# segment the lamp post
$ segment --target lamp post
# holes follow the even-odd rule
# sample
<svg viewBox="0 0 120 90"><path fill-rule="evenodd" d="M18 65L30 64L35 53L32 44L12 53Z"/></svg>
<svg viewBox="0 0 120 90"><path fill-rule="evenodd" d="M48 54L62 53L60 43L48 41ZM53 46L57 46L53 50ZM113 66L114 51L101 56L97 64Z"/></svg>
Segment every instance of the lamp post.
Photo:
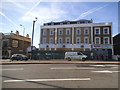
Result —
<svg viewBox="0 0 120 90"><path fill-rule="evenodd" d="M31 50L31 58L32 60L32 55L33 45L34 33L35 22L36 22L38 18L36 16L34 21L33 19L33 28L32 33L32 37Z"/></svg>
<svg viewBox="0 0 120 90"><path fill-rule="evenodd" d="M24 38L23 40L22 43L23 41L22 49L23 55L24 53ZM25 27L21 24L19 25L23 27L23 37L25 32Z"/></svg>

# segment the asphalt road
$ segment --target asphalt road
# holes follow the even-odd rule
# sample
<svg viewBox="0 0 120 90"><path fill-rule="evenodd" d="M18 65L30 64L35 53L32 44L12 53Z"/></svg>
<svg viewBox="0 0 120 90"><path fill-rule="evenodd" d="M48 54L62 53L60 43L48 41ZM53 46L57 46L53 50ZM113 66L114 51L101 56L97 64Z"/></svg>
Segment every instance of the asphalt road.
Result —
<svg viewBox="0 0 120 90"><path fill-rule="evenodd" d="M29 64L3 65L1 71L2 69L2 75L0 75L2 78L2 88L118 88L118 73L120 72L118 69L119 66L116 64L85 64L80 63L76 64Z"/></svg>

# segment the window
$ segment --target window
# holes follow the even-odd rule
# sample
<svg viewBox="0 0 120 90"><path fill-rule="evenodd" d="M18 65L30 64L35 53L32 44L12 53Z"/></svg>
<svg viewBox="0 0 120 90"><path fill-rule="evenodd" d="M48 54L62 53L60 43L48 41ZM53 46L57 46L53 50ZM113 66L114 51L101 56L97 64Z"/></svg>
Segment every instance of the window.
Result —
<svg viewBox="0 0 120 90"><path fill-rule="evenodd" d="M42 43L45 44L46 44L46 38L43 38Z"/></svg>
<svg viewBox="0 0 120 90"><path fill-rule="evenodd" d="M89 34L89 28L84 28L84 34Z"/></svg>
<svg viewBox="0 0 120 90"><path fill-rule="evenodd" d="M109 44L109 37L104 37L104 44Z"/></svg>
<svg viewBox="0 0 120 90"><path fill-rule="evenodd" d="M59 44L62 44L62 38L59 38L58 41Z"/></svg>
<svg viewBox="0 0 120 90"><path fill-rule="evenodd" d="M66 29L66 35L70 35L70 29Z"/></svg>
<svg viewBox="0 0 120 90"><path fill-rule="evenodd" d="M54 35L54 30L50 30L50 35Z"/></svg>
<svg viewBox="0 0 120 90"><path fill-rule="evenodd" d="M100 37L95 37L95 44L100 44Z"/></svg>
<svg viewBox="0 0 120 90"><path fill-rule="evenodd" d="M80 35L81 33L80 28L77 28L76 33L76 35Z"/></svg>
<svg viewBox="0 0 120 90"><path fill-rule="evenodd" d="M62 35L63 34L63 30L61 29L59 29L58 32L59 35Z"/></svg>
<svg viewBox="0 0 120 90"><path fill-rule="evenodd" d="M47 34L47 30L43 30L43 36L46 36Z"/></svg>
<svg viewBox="0 0 120 90"><path fill-rule="evenodd" d="M81 55L83 55L79 52L76 54Z"/></svg>
<svg viewBox="0 0 120 90"><path fill-rule="evenodd" d="M76 40L76 44L80 44L80 37L77 37Z"/></svg>
<svg viewBox="0 0 120 90"><path fill-rule="evenodd" d="M70 37L67 37L66 40L66 44L70 44Z"/></svg>
<svg viewBox="0 0 120 90"><path fill-rule="evenodd" d="M49 41L50 44L53 44L53 38L50 38Z"/></svg>
<svg viewBox="0 0 120 90"><path fill-rule="evenodd" d="M89 38L87 37L84 38L84 43L87 44L89 44Z"/></svg>
<svg viewBox="0 0 120 90"><path fill-rule="evenodd" d="M12 40L12 47L16 47L17 49L18 45L18 40Z"/></svg>
<svg viewBox="0 0 120 90"><path fill-rule="evenodd" d="M100 28L95 28L95 34L100 34Z"/></svg>
<svg viewBox="0 0 120 90"><path fill-rule="evenodd" d="M109 34L109 27L105 27L104 29L103 27L103 34Z"/></svg>

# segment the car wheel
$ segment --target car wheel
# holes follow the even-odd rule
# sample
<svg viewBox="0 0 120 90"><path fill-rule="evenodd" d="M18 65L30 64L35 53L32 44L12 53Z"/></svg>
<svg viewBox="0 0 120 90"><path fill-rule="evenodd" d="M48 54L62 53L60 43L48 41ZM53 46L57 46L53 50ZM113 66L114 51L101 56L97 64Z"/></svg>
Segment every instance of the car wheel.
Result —
<svg viewBox="0 0 120 90"><path fill-rule="evenodd" d="M82 61L86 61L86 58L82 58Z"/></svg>
<svg viewBox="0 0 120 90"><path fill-rule="evenodd" d="M71 58L69 57L66 59L69 61L71 61Z"/></svg>

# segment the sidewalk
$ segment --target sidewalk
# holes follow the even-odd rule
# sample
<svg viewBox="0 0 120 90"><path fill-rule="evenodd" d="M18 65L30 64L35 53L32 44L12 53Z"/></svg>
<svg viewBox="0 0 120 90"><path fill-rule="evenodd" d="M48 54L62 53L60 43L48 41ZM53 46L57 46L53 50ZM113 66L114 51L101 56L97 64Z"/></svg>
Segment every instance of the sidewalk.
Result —
<svg viewBox="0 0 120 90"><path fill-rule="evenodd" d="M14 61L6 60L2 60L0 63L2 65L15 64L77 64L82 63L91 64L89 63L94 64L107 64L105 63L110 64L120 64L120 61L100 61L94 60L80 61L74 60L70 61L64 60L35 60L21 61Z"/></svg>

